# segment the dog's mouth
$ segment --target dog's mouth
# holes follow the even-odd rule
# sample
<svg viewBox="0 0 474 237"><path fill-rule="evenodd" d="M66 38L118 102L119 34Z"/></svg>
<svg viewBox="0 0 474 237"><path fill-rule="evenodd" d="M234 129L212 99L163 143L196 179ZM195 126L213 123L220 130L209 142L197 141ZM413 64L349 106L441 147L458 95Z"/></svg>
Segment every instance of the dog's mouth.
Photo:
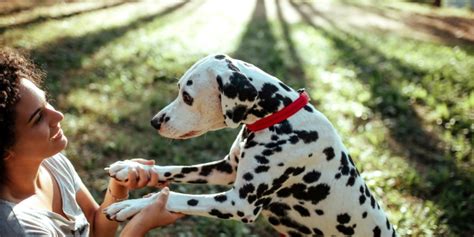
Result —
<svg viewBox="0 0 474 237"><path fill-rule="evenodd" d="M200 136L200 131L192 131L187 133L186 133L178 137L178 139L186 139L198 136L199 134Z"/></svg>

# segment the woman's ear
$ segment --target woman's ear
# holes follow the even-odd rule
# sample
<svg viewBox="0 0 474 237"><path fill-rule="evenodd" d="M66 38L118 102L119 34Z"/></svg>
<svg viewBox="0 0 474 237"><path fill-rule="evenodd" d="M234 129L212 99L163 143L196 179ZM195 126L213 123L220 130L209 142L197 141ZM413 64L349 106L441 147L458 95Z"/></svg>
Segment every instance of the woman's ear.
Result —
<svg viewBox="0 0 474 237"><path fill-rule="evenodd" d="M3 159L5 160L3 161L6 161L13 158L14 156L14 152L10 150L7 150L6 155Z"/></svg>

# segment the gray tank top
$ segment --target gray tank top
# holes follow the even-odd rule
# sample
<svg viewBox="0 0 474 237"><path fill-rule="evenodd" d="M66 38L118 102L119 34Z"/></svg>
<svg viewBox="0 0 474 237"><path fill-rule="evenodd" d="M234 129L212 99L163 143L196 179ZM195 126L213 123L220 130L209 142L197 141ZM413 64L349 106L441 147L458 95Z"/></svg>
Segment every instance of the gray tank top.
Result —
<svg viewBox="0 0 474 237"><path fill-rule="evenodd" d="M55 237L72 236L89 236L90 225L76 200L76 194L82 183L77 173L68 159L63 154L58 154L43 161L42 165L51 173L58 183L61 194L62 200L63 211L67 217L66 218L56 213L43 209L28 207L21 202L17 204L5 201L0 199L0 237L25 236L51 236Z"/></svg>

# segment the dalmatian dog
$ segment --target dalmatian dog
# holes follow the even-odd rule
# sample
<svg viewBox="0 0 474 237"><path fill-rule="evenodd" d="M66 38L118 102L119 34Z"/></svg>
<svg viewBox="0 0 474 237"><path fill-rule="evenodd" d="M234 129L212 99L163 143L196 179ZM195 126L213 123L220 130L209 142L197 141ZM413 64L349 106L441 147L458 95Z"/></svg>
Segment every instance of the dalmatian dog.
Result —
<svg viewBox="0 0 474 237"><path fill-rule="evenodd" d="M171 192L167 206L168 210L191 215L235 220L252 224L260 214L283 236L396 236L395 230L360 175L335 129L325 116L308 103L308 97L305 92L292 89L277 79L251 64L223 55L210 55L198 61L178 81L179 95L176 99L153 117L151 124L162 136L174 139L186 139L199 136L207 132L227 128L236 128L243 125L228 154L222 160L190 166L146 166L129 160L117 162L108 167L109 175L119 180L125 180L129 171L141 166L150 172L158 172L160 181L225 185L231 186L229 190L221 193L202 195L194 195ZM131 217L158 198L158 193L140 199L128 200L113 204L104 211L110 219L121 221Z"/></svg>

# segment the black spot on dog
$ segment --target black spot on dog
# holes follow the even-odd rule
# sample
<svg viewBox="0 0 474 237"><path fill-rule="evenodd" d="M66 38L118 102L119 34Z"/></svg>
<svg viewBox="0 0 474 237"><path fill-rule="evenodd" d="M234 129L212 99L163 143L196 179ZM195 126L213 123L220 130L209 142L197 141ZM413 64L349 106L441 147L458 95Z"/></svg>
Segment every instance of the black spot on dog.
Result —
<svg viewBox="0 0 474 237"><path fill-rule="evenodd" d="M304 172L305 171L305 167L303 165L302 167L298 167L294 168L292 174L293 172L293 176L296 176Z"/></svg>
<svg viewBox="0 0 474 237"><path fill-rule="evenodd" d="M263 164L268 164L269 162L269 160L263 156L256 155L255 158L256 159L258 163Z"/></svg>
<svg viewBox="0 0 474 237"><path fill-rule="evenodd" d="M303 107L305 110L311 113L313 112L313 109L309 106L307 105Z"/></svg>
<svg viewBox="0 0 474 237"><path fill-rule="evenodd" d="M247 201L251 204L256 201L256 197L257 199L256 195L255 195L251 194L253 195L249 195L247 199Z"/></svg>
<svg viewBox="0 0 474 237"><path fill-rule="evenodd" d="M192 199L188 200L187 204L190 206L196 206L197 205L199 201L195 199Z"/></svg>
<svg viewBox="0 0 474 237"><path fill-rule="evenodd" d="M261 198L255 202L255 205L258 206L262 206L263 208L267 208L269 205L271 201L271 198L269 197L265 197L267 198Z"/></svg>
<svg viewBox="0 0 474 237"><path fill-rule="evenodd" d="M171 175L171 173L169 172L165 172L164 175L166 177L170 177Z"/></svg>
<svg viewBox="0 0 474 237"><path fill-rule="evenodd" d="M246 149L253 147L259 144L255 141L251 140L247 140L244 147Z"/></svg>
<svg viewBox="0 0 474 237"><path fill-rule="evenodd" d="M247 118L247 106L243 105L237 105L231 110L227 110L225 115L235 123L241 122Z"/></svg>
<svg viewBox="0 0 474 237"><path fill-rule="evenodd" d="M271 138L271 140L275 141L279 139L280 138L276 135L272 135Z"/></svg>
<svg viewBox="0 0 474 237"><path fill-rule="evenodd" d="M314 205L315 205L326 198L330 193L330 189L329 185L322 183L315 186L309 187L307 193L308 196L310 197L305 200L311 200Z"/></svg>
<svg viewBox="0 0 474 237"><path fill-rule="evenodd" d="M278 219L272 216L268 218L268 220L270 223L271 224L275 226L279 225L280 223Z"/></svg>
<svg viewBox="0 0 474 237"><path fill-rule="evenodd" d="M233 217L233 215L229 213L223 213L216 209L212 209L210 213L209 211L209 215L215 216L222 219L228 219L232 217Z"/></svg>
<svg viewBox="0 0 474 237"><path fill-rule="evenodd" d="M367 212L363 212L362 217L363 218L365 219L367 216Z"/></svg>
<svg viewBox="0 0 474 237"><path fill-rule="evenodd" d="M321 174L321 173L315 170L312 171L308 173L303 176L303 180L307 183L310 183L315 182L320 178Z"/></svg>
<svg viewBox="0 0 474 237"><path fill-rule="evenodd" d="M294 135L290 137L289 140L291 144L296 144L299 140L298 136Z"/></svg>
<svg viewBox="0 0 474 237"><path fill-rule="evenodd" d="M324 211L320 209L316 209L315 211L317 215L324 215Z"/></svg>
<svg viewBox="0 0 474 237"><path fill-rule="evenodd" d="M307 227L296 222L286 217L280 219L281 224L294 229L298 231L307 235L311 234L311 230Z"/></svg>
<svg viewBox="0 0 474 237"><path fill-rule="evenodd" d="M256 207L253 212L254 215L257 215L259 212L261 208L262 207Z"/></svg>
<svg viewBox="0 0 474 237"><path fill-rule="evenodd" d="M391 229L390 224L390 223L387 217L386 218L386 224L387 230L390 230Z"/></svg>
<svg viewBox="0 0 474 237"><path fill-rule="evenodd" d="M216 55L215 58L219 60L221 60L225 58L225 55Z"/></svg>
<svg viewBox="0 0 474 237"><path fill-rule="evenodd" d="M291 231L288 232L289 237L303 237L303 235L297 232Z"/></svg>
<svg viewBox="0 0 474 237"><path fill-rule="evenodd" d="M258 173L260 173L265 172L269 170L270 166L266 166L262 165L260 167L259 165L256 169L255 167L255 172Z"/></svg>
<svg viewBox="0 0 474 237"><path fill-rule="evenodd" d="M373 196L370 197L371 201L371 205L373 209L374 208L375 210L375 206L376 202Z"/></svg>
<svg viewBox="0 0 474 237"><path fill-rule="evenodd" d="M317 141L319 137L318 132L316 131L295 131L295 132L297 135L305 144Z"/></svg>
<svg viewBox="0 0 474 237"><path fill-rule="evenodd" d="M304 217L309 216L310 216L310 212L304 207L300 205L294 205L293 208L295 210L302 216Z"/></svg>
<svg viewBox="0 0 474 237"><path fill-rule="evenodd" d="M346 224L350 222L351 216L346 213L342 214L341 214L337 216L337 219L338 223L342 224Z"/></svg>
<svg viewBox="0 0 474 237"><path fill-rule="evenodd" d="M237 211L237 215L240 217L243 217L244 215L244 213L240 211Z"/></svg>
<svg viewBox="0 0 474 237"><path fill-rule="evenodd" d="M187 86L191 86L193 83L193 81L192 80L188 80L186 83Z"/></svg>
<svg viewBox="0 0 474 237"><path fill-rule="evenodd" d="M354 229L352 227L348 227L343 225L337 225L336 227L338 231L344 234L345 235L353 235L354 233Z"/></svg>
<svg viewBox="0 0 474 237"><path fill-rule="evenodd" d="M276 98L274 93L278 91L278 87L269 83L264 83L264 84L261 89L258 93L259 102L258 103L259 109L255 108L252 108L250 112L251 113L258 117L263 117L271 113L278 111L278 109L281 103L282 103L281 98Z"/></svg>
<svg viewBox="0 0 474 237"><path fill-rule="evenodd" d="M257 189L257 196L261 197L266 190L268 190L268 185L263 183L259 185Z"/></svg>
<svg viewBox="0 0 474 237"><path fill-rule="evenodd" d="M381 231L379 227L377 225L373 230L374 235L372 236L376 237L380 237L381 235Z"/></svg>
<svg viewBox="0 0 474 237"><path fill-rule="evenodd" d="M193 172L199 171L198 170L198 168L196 167L184 167L183 169L182 167L181 173L186 174Z"/></svg>
<svg viewBox="0 0 474 237"><path fill-rule="evenodd" d="M293 129L291 125L288 120L283 120L283 121L276 125L275 126L275 132L280 135L283 134L289 134L293 132Z"/></svg>
<svg viewBox="0 0 474 237"><path fill-rule="evenodd" d="M227 196L224 194L220 194L222 195L218 195L213 198L218 202L222 202L221 203L226 201L227 200Z"/></svg>
<svg viewBox="0 0 474 237"><path fill-rule="evenodd" d="M233 171L232 167L228 162L227 160L223 160L219 162L218 163L202 167L201 171L200 171L199 175L204 176L208 176L214 169L219 171L222 172L231 174Z"/></svg>
<svg viewBox="0 0 474 237"><path fill-rule="evenodd" d="M324 234L321 230L317 228L313 228L313 233L317 236L324 236Z"/></svg>
<svg viewBox="0 0 474 237"><path fill-rule="evenodd" d="M287 211L292 209L290 208L291 207L284 203L275 202L270 204L268 209L273 213L278 216L282 217L287 216Z"/></svg>
<svg viewBox="0 0 474 237"><path fill-rule="evenodd" d="M348 180L346 184L346 186L353 186L355 182L355 177L351 176Z"/></svg>
<svg viewBox="0 0 474 237"><path fill-rule="evenodd" d="M183 174L176 174L172 177L175 178L179 178L177 179L182 178L183 178L186 176Z"/></svg>
<svg viewBox="0 0 474 237"><path fill-rule="evenodd" d="M277 193L276 193L278 197L283 198L289 197L292 193L292 190L290 188L284 187L286 188L283 188L277 191Z"/></svg>
<svg viewBox="0 0 474 237"><path fill-rule="evenodd" d="M253 184L249 183L248 183L244 185L243 186L239 191L239 195L241 199L242 197L242 199L246 198L248 194L254 192L255 190L255 188Z"/></svg>
<svg viewBox="0 0 474 237"><path fill-rule="evenodd" d="M191 95L190 96L188 92L184 91L183 91L182 95L183 99L184 102L190 106L192 106L194 100L192 96Z"/></svg>
<svg viewBox="0 0 474 237"><path fill-rule="evenodd" d="M226 59L227 64L228 63L227 65L230 70L238 72L240 71L238 67L233 64L230 60Z"/></svg>
<svg viewBox="0 0 474 237"><path fill-rule="evenodd" d="M335 156L334 149L331 147L327 147L329 148L325 148L323 151L323 152L326 156L327 161L328 161L332 160Z"/></svg>
<svg viewBox="0 0 474 237"><path fill-rule="evenodd" d="M362 194L359 198L360 205L363 205L365 203L366 197L363 195Z"/></svg>
<svg viewBox="0 0 474 237"><path fill-rule="evenodd" d="M289 92L293 91L291 89L291 88L284 84L285 83L279 82L278 84L284 89Z"/></svg>
<svg viewBox="0 0 474 237"><path fill-rule="evenodd" d="M204 184L208 183L208 181L204 179L195 179L197 180L193 180L187 181L188 183L199 184Z"/></svg>
<svg viewBox="0 0 474 237"><path fill-rule="evenodd" d="M250 173L248 172L243 175L244 180L245 180L249 181L253 179L253 175Z"/></svg>

